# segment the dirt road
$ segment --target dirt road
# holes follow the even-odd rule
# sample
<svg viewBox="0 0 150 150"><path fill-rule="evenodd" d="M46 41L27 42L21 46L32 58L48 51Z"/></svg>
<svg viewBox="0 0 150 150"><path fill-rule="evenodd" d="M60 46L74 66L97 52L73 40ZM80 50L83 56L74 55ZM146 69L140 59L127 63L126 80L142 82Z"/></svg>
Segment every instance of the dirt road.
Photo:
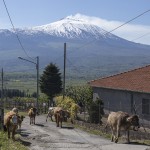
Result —
<svg viewBox="0 0 150 150"><path fill-rule="evenodd" d="M45 116L36 116L36 125L29 125L29 117L25 118L22 124L21 136L21 140L25 145L29 147L30 150L150 150L150 146L140 145L134 144L136 143L126 144L117 144L113 143L108 140L96 135L92 135L78 129L74 128L72 124L66 125L68 126L63 126L63 128L56 127L55 122L51 122L49 119L47 123L45 120Z"/></svg>

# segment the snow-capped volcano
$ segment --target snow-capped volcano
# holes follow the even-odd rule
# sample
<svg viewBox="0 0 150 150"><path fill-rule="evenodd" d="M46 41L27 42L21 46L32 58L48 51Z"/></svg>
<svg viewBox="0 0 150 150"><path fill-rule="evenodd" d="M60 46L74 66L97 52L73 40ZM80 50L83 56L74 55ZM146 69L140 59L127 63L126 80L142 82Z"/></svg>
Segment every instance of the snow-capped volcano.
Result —
<svg viewBox="0 0 150 150"><path fill-rule="evenodd" d="M10 69L12 69L12 64L14 63L15 68L19 68L18 57L18 55L24 57L25 53L21 46L20 46L15 34L17 34L20 40L28 55L32 57L39 56L40 58L40 65L44 66L50 62L50 61L62 65L64 42L66 42L68 47L67 52L68 58L72 61L71 63L80 68L84 71L96 69L96 72L100 67L106 68L116 68L116 65L121 65L123 66L129 63L130 64L134 65L142 63L149 63L150 50L150 46L146 45L139 44L132 42L126 40L108 32L104 30L90 21L84 16L78 15L73 16L69 16L58 21L45 25L29 28L19 29L21 28L16 29L15 31L11 30L0 30L0 64L3 65L3 64ZM110 66L116 63L115 67ZM146 60L147 56L149 58ZM109 65L106 67L104 66Z"/></svg>
<svg viewBox="0 0 150 150"><path fill-rule="evenodd" d="M39 31L52 35L54 35L60 37L65 37L73 39L73 38L84 39L89 39L93 38L94 39L98 39L102 37L105 38L117 38L117 37L109 33L109 34L104 30L97 26L88 22L82 18L76 18L72 16L68 16L68 17L62 19L56 22L49 24L41 26L34 27L30 30Z"/></svg>

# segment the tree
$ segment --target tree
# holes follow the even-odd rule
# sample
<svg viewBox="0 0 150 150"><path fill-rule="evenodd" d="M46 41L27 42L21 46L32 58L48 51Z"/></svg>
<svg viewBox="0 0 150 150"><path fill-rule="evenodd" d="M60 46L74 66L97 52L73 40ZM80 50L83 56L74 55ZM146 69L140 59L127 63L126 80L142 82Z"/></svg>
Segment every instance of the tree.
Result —
<svg viewBox="0 0 150 150"><path fill-rule="evenodd" d="M91 87L87 85L82 85L84 86L69 86L66 90L66 96L67 96L73 99L76 103L81 104L82 104L85 109L85 106L88 111L91 109L89 107L91 103L93 100L93 92Z"/></svg>
<svg viewBox="0 0 150 150"><path fill-rule="evenodd" d="M60 71L56 65L52 63L48 64L50 65L46 65L48 66L44 68L46 69L43 71L43 73L40 78L40 86L41 92L47 95L50 100L50 106L53 102L53 97L57 94L61 93L62 89L62 85L61 74L59 71Z"/></svg>

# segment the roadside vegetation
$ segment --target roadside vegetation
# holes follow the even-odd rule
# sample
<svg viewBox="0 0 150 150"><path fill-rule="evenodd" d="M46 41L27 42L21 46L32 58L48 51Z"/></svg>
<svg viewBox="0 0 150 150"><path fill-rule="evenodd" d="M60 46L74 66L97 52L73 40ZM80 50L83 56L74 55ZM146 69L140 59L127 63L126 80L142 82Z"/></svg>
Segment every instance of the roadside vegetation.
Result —
<svg viewBox="0 0 150 150"><path fill-rule="evenodd" d="M28 150L28 148L24 146L21 142L21 141L18 140L14 141L12 139L8 139L8 137L7 132L0 131L0 150Z"/></svg>

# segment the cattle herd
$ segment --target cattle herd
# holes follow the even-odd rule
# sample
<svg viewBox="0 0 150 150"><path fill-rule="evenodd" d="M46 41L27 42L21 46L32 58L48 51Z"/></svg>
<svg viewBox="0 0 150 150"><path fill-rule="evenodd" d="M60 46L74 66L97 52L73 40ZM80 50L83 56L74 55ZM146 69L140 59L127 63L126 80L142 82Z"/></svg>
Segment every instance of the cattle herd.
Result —
<svg viewBox="0 0 150 150"><path fill-rule="evenodd" d="M129 134L129 130L133 129L131 130L137 131L140 126L139 125L139 117L136 115L129 115L128 113L120 111L116 112L111 112L108 116L107 122L105 128L110 127L112 133L111 134L111 141L117 143L120 136L120 131L123 130L127 133L127 142L130 143ZM7 131L8 133L8 138L10 138L11 133L12 135L12 139L15 140L15 135L16 131L18 128L21 129L21 125L23 120L25 117L21 115L19 115L18 110L17 108L13 108L11 111L6 113L4 117L4 131ZM61 107L49 107L48 112L46 116L46 123L49 116L51 119L51 121L53 121L53 117L55 118L56 126L57 127L59 127L59 125L62 129L62 122L67 120L69 117L71 121L73 124L73 121L70 116L71 116L69 111L65 110ZM28 115L30 119L30 125L33 124L35 124L35 118L37 113L37 109L33 107L34 108L30 108L28 112Z"/></svg>

